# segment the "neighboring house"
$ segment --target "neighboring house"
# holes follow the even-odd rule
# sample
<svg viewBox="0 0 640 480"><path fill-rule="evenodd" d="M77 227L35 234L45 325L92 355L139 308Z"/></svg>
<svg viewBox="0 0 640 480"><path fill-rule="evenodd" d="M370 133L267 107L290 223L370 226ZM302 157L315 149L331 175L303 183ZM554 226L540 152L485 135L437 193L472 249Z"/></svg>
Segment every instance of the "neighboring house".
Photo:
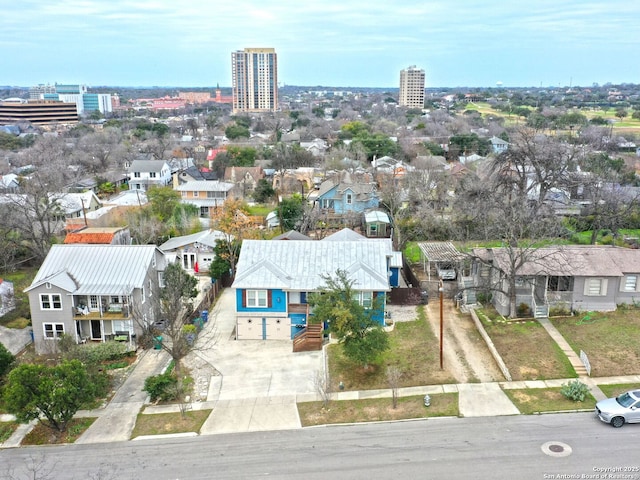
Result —
<svg viewBox="0 0 640 480"><path fill-rule="evenodd" d="M231 196L229 192L233 189L234 185L230 183L218 181L190 181L174 188L181 193L181 201L184 203L190 203L197 206L200 210L200 217L209 218L212 209L223 204L227 198Z"/></svg>
<svg viewBox="0 0 640 480"><path fill-rule="evenodd" d="M494 136L490 138L490 142L492 146L493 152L493 153L498 154L503 152L507 150L509 145L509 143L495 136Z"/></svg>
<svg viewBox="0 0 640 480"><path fill-rule="evenodd" d="M216 173L211 171L208 169L203 169L201 170L194 166L192 166L184 170L173 174L173 184L174 188L181 184L191 181L207 181L218 180Z"/></svg>
<svg viewBox="0 0 640 480"><path fill-rule="evenodd" d="M253 192L257 185L260 179L265 178L264 172L261 167L238 167L234 166L225 168L224 178L225 182L231 183L235 185L234 190L234 197L239 198L245 198Z"/></svg>
<svg viewBox="0 0 640 480"><path fill-rule="evenodd" d="M64 217L68 219L83 217L86 213L99 209L102 206L100 200L92 190L80 193L62 193L50 194L50 198L56 201L64 213Z"/></svg>
<svg viewBox="0 0 640 480"><path fill-rule="evenodd" d="M131 245L131 235L128 227L85 227L68 233L65 237L64 244L95 244L118 245Z"/></svg>
<svg viewBox="0 0 640 480"><path fill-rule="evenodd" d="M25 290L29 299L36 352L41 353L54 351L51 344L63 335L70 335L77 342L119 340L134 343L136 337L142 333L142 324L152 324L155 320L151 297L158 294L164 268L164 258L161 251L154 245L53 245L30 286Z"/></svg>
<svg viewBox="0 0 640 480"><path fill-rule="evenodd" d="M381 173L396 177L402 177L407 173L416 170L413 166L406 164L400 160L397 160L388 156L384 156L373 160L372 161L372 166L377 173Z"/></svg>
<svg viewBox="0 0 640 480"><path fill-rule="evenodd" d="M372 208L377 208L379 204L379 199L376 191L376 187L375 183L352 183L347 174L341 183L336 183L330 179L321 184L316 201L317 208L323 211L329 211L339 214L355 212L359 213Z"/></svg>
<svg viewBox="0 0 640 480"><path fill-rule="evenodd" d="M277 211L273 211L268 213L265 219L265 222L268 229L271 229L276 228L280 226L280 220Z"/></svg>
<svg viewBox="0 0 640 480"><path fill-rule="evenodd" d="M215 248L217 240L228 240L227 234L216 230L207 229L190 235L180 236L169 239L158 248L165 254L166 263L180 262L185 271L192 273L196 273L207 272L211 263L215 258Z"/></svg>
<svg viewBox="0 0 640 480"><path fill-rule="evenodd" d="M19 188L19 179L18 175L14 174L8 174L6 175L0 175L0 191L10 193L17 193Z"/></svg>
<svg viewBox="0 0 640 480"><path fill-rule="evenodd" d="M313 239L299 232L294 230L290 230L290 231L284 233L273 238L272 240L302 240L309 241L313 240Z"/></svg>
<svg viewBox="0 0 640 480"><path fill-rule="evenodd" d="M535 316L547 316L550 308L573 312L602 311L614 311L618 305L635 304L640 300L640 250L619 247L603 246L561 246L542 248L532 251L527 263L518 269L516 280L516 305L526 304ZM507 291L507 276L509 261L506 249L501 248L474 249L473 253L480 261L475 263L472 269L474 288L481 290L497 284L502 291ZM504 315L509 314L509 297L504 293L493 291L492 302L498 311Z"/></svg>
<svg viewBox="0 0 640 480"><path fill-rule="evenodd" d="M162 160L134 160L129 168L129 185L131 189L147 191L151 186L166 186L170 184L171 180L171 169L168 163Z"/></svg>
<svg viewBox="0 0 640 480"><path fill-rule="evenodd" d="M337 270L344 270L353 281L358 301L367 308L372 308L376 299L385 304L386 294L391 288L389 281L389 248L386 242L375 240L361 241L245 240L242 246L232 287L236 289L236 338L240 340L249 339L270 339L290 340L304 329L312 313L307 302L309 293L318 291L326 285L323 276L335 276ZM383 311L374 313L374 317L382 326L384 322Z"/></svg>
<svg viewBox="0 0 640 480"><path fill-rule="evenodd" d="M325 154L329 147L329 146L325 140L316 137L313 141L307 142L300 142L300 147L309 152L315 157L319 157Z"/></svg>

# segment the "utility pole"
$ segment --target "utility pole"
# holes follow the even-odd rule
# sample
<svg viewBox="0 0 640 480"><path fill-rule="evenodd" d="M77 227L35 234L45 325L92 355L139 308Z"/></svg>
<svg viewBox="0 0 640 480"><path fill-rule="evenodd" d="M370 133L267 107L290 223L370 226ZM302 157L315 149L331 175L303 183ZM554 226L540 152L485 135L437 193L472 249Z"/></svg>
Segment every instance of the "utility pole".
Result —
<svg viewBox="0 0 640 480"><path fill-rule="evenodd" d="M440 353L440 368L443 369L443 289L444 291L443 285L443 281L440 277L439 284L439 288L440 314L440 343L439 347Z"/></svg>

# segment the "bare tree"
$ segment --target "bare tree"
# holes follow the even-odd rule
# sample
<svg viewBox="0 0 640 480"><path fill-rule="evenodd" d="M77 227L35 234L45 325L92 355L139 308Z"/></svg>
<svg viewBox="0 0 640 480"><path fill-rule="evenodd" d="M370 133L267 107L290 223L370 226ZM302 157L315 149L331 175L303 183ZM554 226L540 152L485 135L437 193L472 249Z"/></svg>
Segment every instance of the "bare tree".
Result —
<svg viewBox="0 0 640 480"><path fill-rule="evenodd" d="M314 379L314 385L317 392L320 395L323 406L325 409L327 407L331 399L331 390L328 375L321 371L316 371Z"/></svg>
<svg viewBox="0 0 640 480"><path fill-rule="evenodd" d="M387 367L386 374L388 384L392 392L392 406L394 409L397 408L398 398L398 391L400 383L400 379L402 375L402 372L399 367L392 365Z"/></svg>

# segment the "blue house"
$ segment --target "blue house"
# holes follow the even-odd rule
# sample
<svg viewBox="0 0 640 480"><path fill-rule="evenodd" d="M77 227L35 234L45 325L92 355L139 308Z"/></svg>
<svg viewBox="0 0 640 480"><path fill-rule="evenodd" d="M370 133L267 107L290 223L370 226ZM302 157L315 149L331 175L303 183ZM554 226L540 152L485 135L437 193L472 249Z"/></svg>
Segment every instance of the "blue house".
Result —
<svg viewBox="0 0 640 480"><path fill-rule="evenodd" d="M348 175L342 181L338 183L331 180L324 181L320 186L316 202L317 207L321 210L341 214L356 212L362 212L379 206L379 198L376 191L376 187L375 183L352 183Z"/></svg>
<svg viewBox="0 0 640 480"><path fill-rule="evenodd" d="M326 285L322 276L334 276L337 270L346 271L362 305L370 308L381 299L383 307L386 301L386 292L390 291L390 265L393 255L389 243L380 239L372 240L356 241L244 240L238 262L235 280L232 287L236 289L236 339L289 340L305 328L311 312L307 301L309 293L318 291ZM384 324L383 308L373 316L380 324Z"/></svg>
<svg viewBox="0 0 640 480"><path fill-rule="evenodd" d="M507 150L509 146L509 143L500 138L493 136L490 140L492 147L493 153L498 154L503 152Z"/></svg>

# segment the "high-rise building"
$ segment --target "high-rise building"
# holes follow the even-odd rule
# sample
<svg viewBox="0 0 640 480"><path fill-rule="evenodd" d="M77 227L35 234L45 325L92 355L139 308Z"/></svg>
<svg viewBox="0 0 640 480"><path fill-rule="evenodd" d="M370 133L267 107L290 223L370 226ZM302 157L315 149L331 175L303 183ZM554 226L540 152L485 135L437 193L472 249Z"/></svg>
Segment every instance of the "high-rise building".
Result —
<svg viewBox="0 0 640 480"><path fill-rule="evenodd" d="M411 108L424 108L425 88L425 70L419 69L414 65L400 71L399 105Z"/></svg>
<svg viewBox="0 0 640 480"><path fill-rule="evenodd" d="M278 107L277 72L277 55L274 48L246 48L232 53L233 112L253 112L276 111Z"/></svg>

